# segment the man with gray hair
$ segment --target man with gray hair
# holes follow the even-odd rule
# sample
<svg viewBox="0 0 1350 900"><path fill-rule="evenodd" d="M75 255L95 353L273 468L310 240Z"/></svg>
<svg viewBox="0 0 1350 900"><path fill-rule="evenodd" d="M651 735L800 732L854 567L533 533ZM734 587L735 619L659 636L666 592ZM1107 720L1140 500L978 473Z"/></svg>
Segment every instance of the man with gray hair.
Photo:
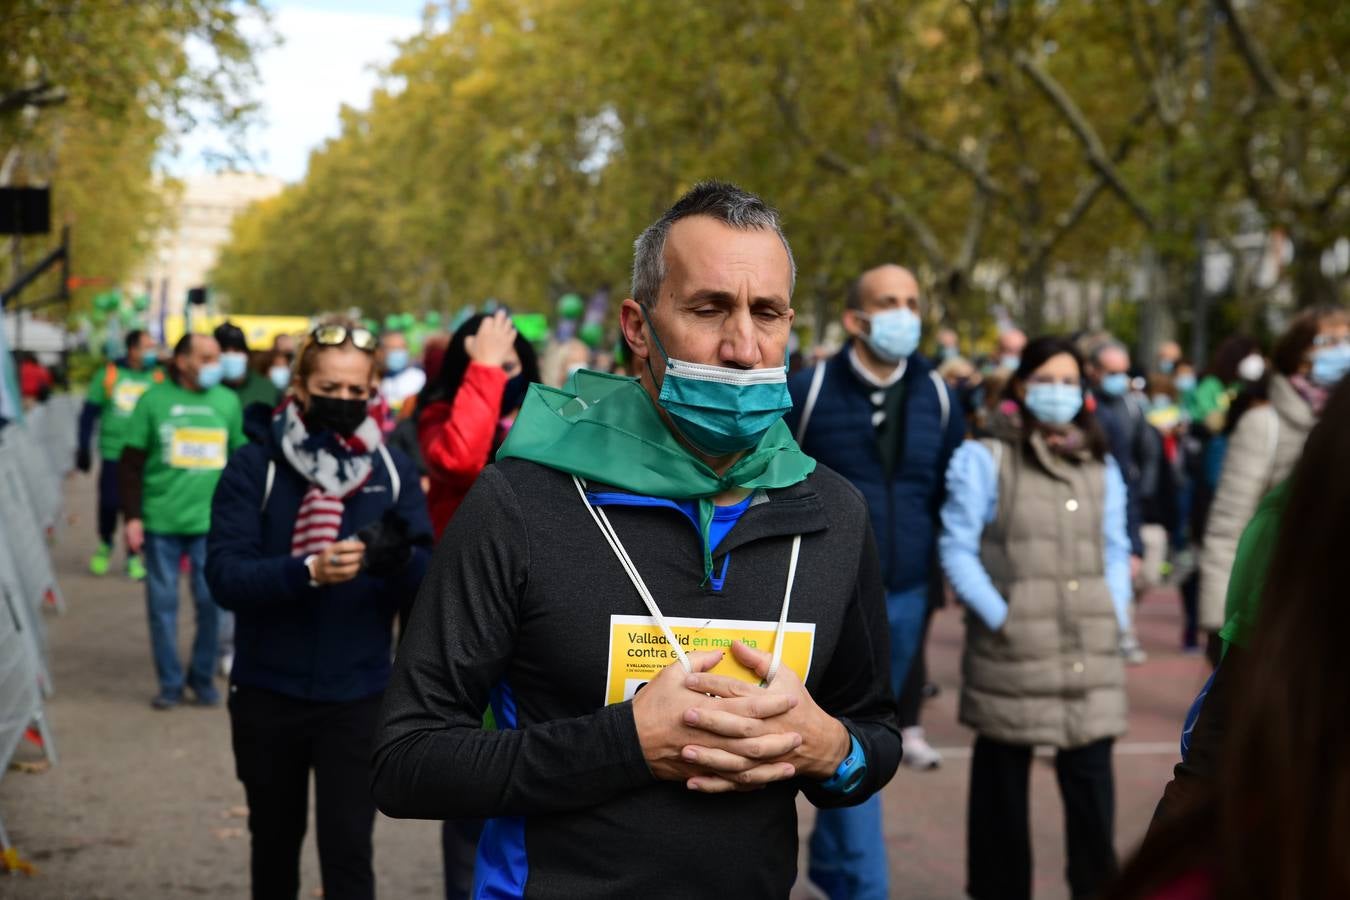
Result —
<svg viewBox="0 0 1350 900"><path fill-rule="evenodd" d="M821 808L860 804L887 783L899 762L900 742L891 696L882 584L866 506L848 483L801 452L781 419L789 405L785 361L792 321L793 258L776 213L753 194L716 182L697 185L636 240L632 297L623 301L620 322L640 374L632 379L581 370L564 390L533 385L495 464L487 466L444 535L399 650L377 743L373 791L389 815L420 818L487 817L475 870L475 896L528 897L720 895L785 898L796 877L798 792ZM490 708L496 729L482 729L483 709Z"/></svg>

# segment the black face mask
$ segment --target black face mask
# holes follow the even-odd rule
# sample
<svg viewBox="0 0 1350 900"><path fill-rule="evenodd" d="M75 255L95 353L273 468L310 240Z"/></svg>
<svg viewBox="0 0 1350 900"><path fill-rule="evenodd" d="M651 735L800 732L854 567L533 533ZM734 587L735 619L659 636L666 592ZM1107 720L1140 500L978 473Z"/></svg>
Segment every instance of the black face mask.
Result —
<svg viewBox="0 0 1350 900"><path fill-rule="evenodd" d="M329 430L348 438L364 421L368 415L368 405L366 400L348 399L315 395L310 395L303 418L306 425L311 431Z"/></svg>
<svg viewBox="0 0 1350 900"><path fill-rule="evenodd" d="M520 407L530 383L526 375L522 372L510 378L506 383L500 408L500 415L504 416Z"/></svg>

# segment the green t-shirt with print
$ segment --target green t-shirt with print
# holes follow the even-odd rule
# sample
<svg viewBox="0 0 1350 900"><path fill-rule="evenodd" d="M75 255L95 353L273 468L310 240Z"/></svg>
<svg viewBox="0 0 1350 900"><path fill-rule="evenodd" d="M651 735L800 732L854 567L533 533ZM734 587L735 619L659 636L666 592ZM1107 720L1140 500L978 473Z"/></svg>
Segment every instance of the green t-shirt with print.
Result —
<svg viewBox="0 0 1350 900"><path fill-rule="evenodd" d="M105 368L97 371L89 387L87 401L100 409L98 446L100 457L106 461L116 461L120 458L128 423L140 397L151 387L165 378L163 372L156 367L140 370L109 363Z"/></svg>
<svg viewBox="0 0 1350 900"><path fill-rule="evenodd" d="M242 427L242 415L237 396L225 387L217 386L203 392L188 390L170 381L153 386L139 399L127 427L125 446L146 451L142 508L145 531L159 534L200 535L209 531L211 499L229 454L245 443Z"/></svg>

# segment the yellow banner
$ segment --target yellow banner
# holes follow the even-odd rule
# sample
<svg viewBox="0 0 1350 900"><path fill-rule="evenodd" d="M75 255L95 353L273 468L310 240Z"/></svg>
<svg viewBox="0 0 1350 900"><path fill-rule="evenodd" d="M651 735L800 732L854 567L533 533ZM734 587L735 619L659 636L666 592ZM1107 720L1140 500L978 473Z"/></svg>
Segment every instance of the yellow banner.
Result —
<svg viewBox="0 0 1350 900"><path fill-rule="evenodd" d="M207 315L203 313L194 313L192 317L192 332L199 334L208 334L227 320L242 329L251 352L270 349L276 336L280 334L288 334L300 337L310 329L310 318L303 316L256 315ZM172 316L165 319L165 345L171 349L184 333L184 321L182 316Z"/></svg>
<svg viewBox="0 0 1350 900"><path fill-rule="evenodd" d="M660 671L677 659L660 628L652 617L612 615L606 705L627 701ZM724 650L726 655L711 672L733 677L751 684L759 684L759 677L736 661L729 650L732 642L738 640L765 653L772 653L777 622L669 617L667 622L685 652ZM813 656L815 624L787 622L783 636L782 665L790 667L805 683Z"/></svg>

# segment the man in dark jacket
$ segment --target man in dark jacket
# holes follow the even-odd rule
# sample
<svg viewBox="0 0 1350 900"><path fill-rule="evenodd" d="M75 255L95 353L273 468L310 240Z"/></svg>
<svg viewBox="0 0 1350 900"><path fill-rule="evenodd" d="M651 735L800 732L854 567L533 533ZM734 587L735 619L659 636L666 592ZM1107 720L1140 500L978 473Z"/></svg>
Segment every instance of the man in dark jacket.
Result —
<svg viewBox="0 0 1350 900"><path fill-rule="evenodd" d="M805 451L849 480L865 497L879 550L889 623L892 691L899 695L922 643L929 606L937 528L946 465L966 432L962 413L948 387L917 351L921 332L920 286L908 269L886 264L863 273L850 288L842 323L851 340L835 355L813 369L796 374L790 384L795 408L787 420ZM853 808L822 811L811 839L811 879L832 897L888 897L888 875L879 796ZM905 754L917 753L931 767L936 761L915 721L904 732Z"/></svg>
<svg viewBox="0 0 1350 900"><path fill-rule="evenodd" d="M786 897L796 876L798 791L820 807L859 804L890 780L901 748L890 696L882 587L866 509L856 490L800 452L783 422L794 266L774 210L730 184L697 185L637 240L632 297L622 303L621 324L641 374L634 379L580 371L572 393L533 386L495 464L486 468L443 535L396 660L375 757L374 796L386 814L409 817L490 816L479 845L474 895L529 898L733 896ZM498 731L482 730L481 715L490 701Z"/></svg>

